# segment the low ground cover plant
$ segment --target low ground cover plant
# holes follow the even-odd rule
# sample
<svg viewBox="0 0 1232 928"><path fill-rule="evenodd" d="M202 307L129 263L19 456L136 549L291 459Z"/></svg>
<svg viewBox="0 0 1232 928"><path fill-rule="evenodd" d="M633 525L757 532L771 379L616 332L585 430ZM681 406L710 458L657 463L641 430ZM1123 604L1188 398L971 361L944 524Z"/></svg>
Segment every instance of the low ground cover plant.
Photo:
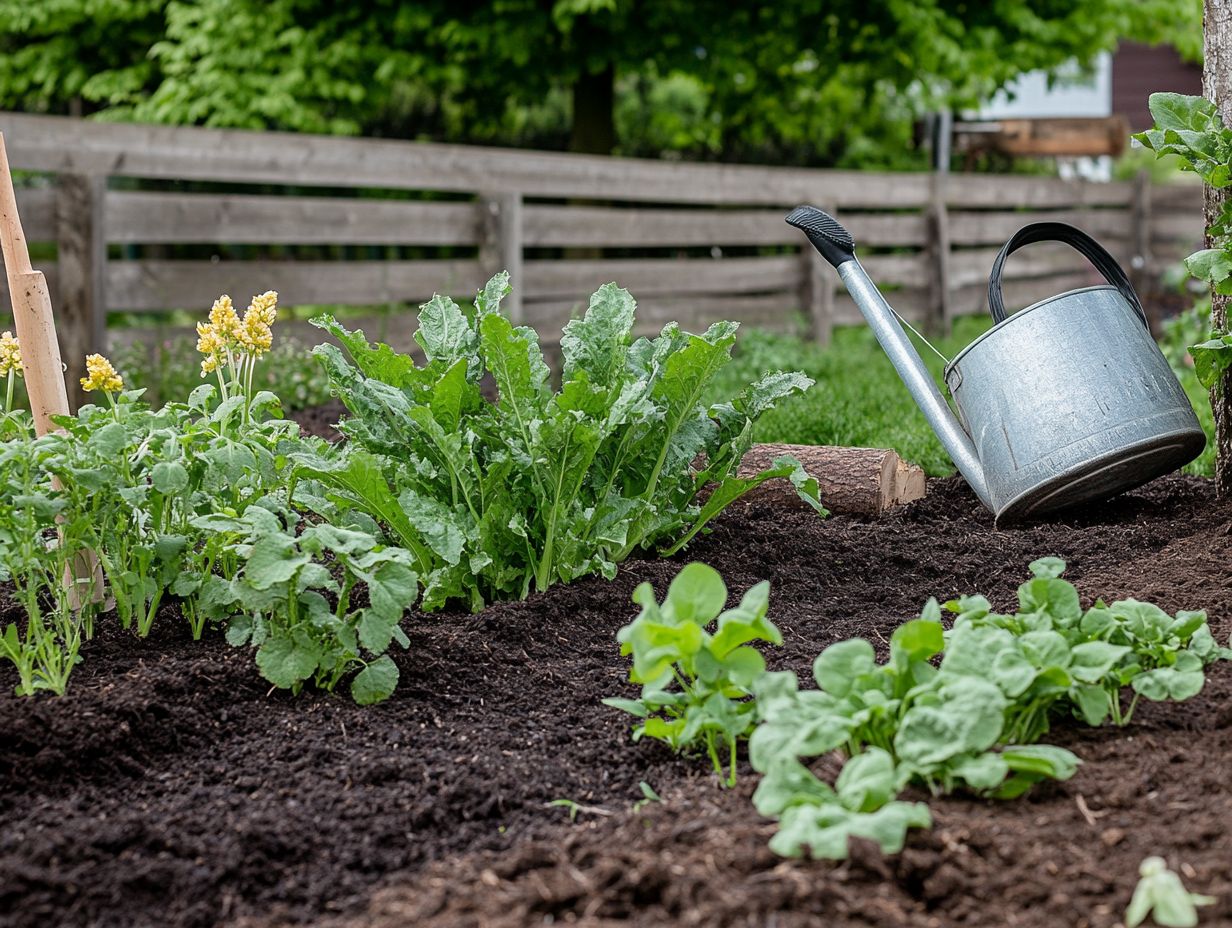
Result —
<svg viewBox="0 0 1232 928"><path fill-rule="evenodd" d="M603 702L640 718L633 731L634 741L647 736L664 742L677 752L703 747L716 773L722 776L725 756L728 786L736 783L737 744L753 728L755 704L748 700L753 682L765 671L765 660L752 642L782 645L782 635L767 618L769 582L761 582L746 592L737 607L723 611L728 591L718 572L704 563L686 565L672 582L661 605L649 583L639 585L632 599L643 608L636 619L617 633L622 655L634 658L629 680L643 687L639 699L609 698Z"/></svg>
<svg viewBox="0 0 1232 928"><path fill-rule="evenodd" d="M386 653L394 640L404 649L410 642L399 625L409 602L414 601L418 583L410 552L378 543L372 534L322 523L300 527L298 516L283 507L254 505L240 518L216 514L196 519L199 527L227 538L226 548L243 567L211 600L228 620L227 639L234 646L253 645L261 675L278 687L299 691L307 680L330 692L351 672L350 693L363 706L391 696L399 678L398 667ZM354 596L362 584L368 604L358 607Z"/></svg>
<svg viewBox="0 0 1232 928"><path fill-rule="evenodd" d="M296 456L303 501L334 521L356 512L385 526L397 544L413 552L424 589L421 606L429 611L457 599L475 611L493 600L518 597L595 572L612 577L619 563L636 550L678 551L736 498L769 478L789 478L803 499L820 511L816 484L793 458L779 458L770 469L747 479L735 474L759 416L783 397L805 390L813 381L798 373L770 373L718 402L703 402L710 381L730 360L737 324L717 323L698 336L669 323L656 339L633 338L635 300L612 283L595 293L584 316L569 323L561 334L562 384L554 391L535 331L512 323L499 309L510 287L503 273L483 287L469 316L449 298L437 296L421 308L416 336L427 360L422 365L325 317L315 321L345 347L322 345L317 350L335 391L351 413L339 426L349 440L342 448ZM483 394L485 376L499 394L493 401Z"/></svg>
<svg viewBox="0 0 1232 928"><path fill-rule="evenodd" d="M793 672L766 673L753 686L760 722L750 738L750 762L764 776L753 798L760 812L781 821L771 848L788 856L846 857L846 833L872 838L889 854L901 849L907 828L927 826L927 812L894 798L912 782L937 793L959 789L994 798L1015 798L1043 779L1069 779L1081 761L1069 751L1039 742L1057 715L1075 716L1089 724L1128 724L1139 699L1183 701L1201 690L1209 663L1232 657L1232 650L1216 645L1203 612L1165 613L1156 606L1131 599L1082 609L1076 589L1060 577L1066 565L1058 558L1043 558L1030 565L1033 577L1018 589L1018 612L998 615L983 596L963 597L944 606L955 617L949 630L942 625L942 607L931 599L920 617L901 625L891 636L888 661L878 664L871 643L855 638L828 647L814 662L815 690L801 690ZM865 768L876 771L858 809L819 779L805 762L836 749L861 765L853 776L863 781Z"/></svg>
<svg viewBox="0 0 1232 928"><path fill-rule="evenodd" d="M850 836L872 839L888 854L900 851L909 829L931 825L927 804L898 798L912 784L939 795L957 790L996 799L1017 798L1041 780L1069 780L1081 762L1071 751L1040 742L1058 717L1072 717L1091 725L1128 725L1140 699L1184 701L1201 691L1209 664L1232 658L1232 649L1216 645L1203 611L1168 614L1152 604L1129 599L1082 609L1076 589L1061 577L1065 562L1049 557L1031 563L1032 578L1019 588L1017 611L997 614L983 596L967 596L944 604L953 621L945 627L942 606L930 599L920 617L900 625L891 636L887 659L879 662L873 644L857 637L825 648L812 665L816 688L802 688L794 671L770 672L752 642L781 643L781 633L767 620L768 584L757 584L735 609L722 612L727 590L714 570L696 562L682 569L660 605L647 583L634 594L642 613L618 633L623 653L634 657L630 680L643 686L640 699L609 699L604 702L640 717L634 736L659 738L678 751L704 748L717 773L723 773L714 740L728 746L728 784L735 781L736 743L747 735L751 765L762 776L753 798L759 812L779 821L770 848L781 855L845 859ZM834 752L846 761L832 785L817 775L809 763Z"/></svg>

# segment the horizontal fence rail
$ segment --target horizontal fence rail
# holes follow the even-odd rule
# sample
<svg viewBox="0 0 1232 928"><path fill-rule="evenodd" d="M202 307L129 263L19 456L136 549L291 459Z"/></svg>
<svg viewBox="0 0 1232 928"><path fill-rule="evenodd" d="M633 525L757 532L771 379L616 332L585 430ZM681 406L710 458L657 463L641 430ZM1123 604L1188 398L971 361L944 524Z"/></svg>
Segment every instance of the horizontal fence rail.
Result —
<svg viewBox="0 0 1232 928"><path fill-rule="evenodd" d="M222 292L244 301L253 293L275 288L284 305L329 304L382 307L419 303L439 291L465 300L496 270L509 269L516 291L507 305L516 320L534 325L549 342L601 283L615 280L638 297L640 331L651 333L673 318L691 330L723 317L770 329L807 331L824 343L834 326L862 320L834 274L783 216L794 206L809 202L831 211L853 232L864 266L904 317L937 330L956 316L986 312L986 278L997 249L1018 227L1041 218L1071 222L1098 237L1146 289L1166 266L1201 245L1201 186L1127 182L1097 183L1044 177L855 172L717 164L694 164L383 140L90 122L66 118L0 113L11 165L23 172L17 197L30 243L40 243L72 375L86 353L106 348L108 313L152 314L175 308L202 312ZM1061 290L1098 282L1086 260L1060 246L1039 244L1011 257L1006 269L1006 301L1019 307ZM395 346L411 345L410 324L382 324Z"/></svg>

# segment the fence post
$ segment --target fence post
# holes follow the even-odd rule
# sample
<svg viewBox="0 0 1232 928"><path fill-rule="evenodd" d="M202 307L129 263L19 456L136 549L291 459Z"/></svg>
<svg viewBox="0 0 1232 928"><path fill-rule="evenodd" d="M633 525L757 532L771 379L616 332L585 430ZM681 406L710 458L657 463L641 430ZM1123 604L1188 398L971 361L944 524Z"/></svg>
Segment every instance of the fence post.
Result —
<svg viewBox="0 0 1232 928"><path fill-rule="evenodd" d="M1151 185L1149 172L1142 170L1135 176L1130 207L1130 219L1129 264L1131 281L1143 304L1152 333L1158 337L1160 324L1158 302L1152 298L1156 282L1154 278L1154 263L1151 251L1152 235Z"/></svg>
<svg viewBox="0 0 1232 928"><path fill-rule="evenodd" d="M516 324L523 322L523 306L522 295L527 287L523 276L523 246L522 195L516 191L480 195L481 224L479 260L485 274L490 275L503 270L508 271L513 289L502 305L509 318Z"/></svg>
<svg viewBox="0 0 1232 928"><path fill-rule="evenodd" d="M831 339L834 322L834 280L830 266L806 238L799 252L800 264L800 301L809 318L811 333L814 341L823 346L828 345ZM835 211L832 203L823 203L820 208L833 215Z"/></svg>
<svg viewBox="0 0 1232 928"><path fill-rule="evenodd" d="M106 252L103 208L106 183L106 176L91 174L61 174L57 176L56 219L58 259L56 307L61 348L65 364L68 393L74 407L80 406L84 398L78 382L85 372L85 356L90 353L106 351L106 310L104 288Z"/></svg>
<svg viewBox="0 0 1232 928"><path fill-rule="evenodd" d="M947 174L934 171L930 178L930 198L924 214L926 244L923 255L927 271L927 309L923 324L926 331L933 335L949 334L951 326L950 289L950 241L947 200L946 196Z"/></svg>

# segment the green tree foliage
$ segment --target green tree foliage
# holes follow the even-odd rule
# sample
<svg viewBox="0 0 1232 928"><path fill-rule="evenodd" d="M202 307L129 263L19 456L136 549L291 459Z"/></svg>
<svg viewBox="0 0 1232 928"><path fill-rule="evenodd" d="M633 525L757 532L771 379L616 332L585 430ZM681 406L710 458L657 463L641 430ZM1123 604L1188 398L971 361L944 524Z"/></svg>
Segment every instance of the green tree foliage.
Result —
<svg viewBox="0 0 1232 928"><path fill-rule="evenodd" d="M544 145L645 154L679 151L691 156L821 163L884 163L910 144L910 116L934 107L971 105L1024 71L1089 60L1124 37L1175 43L1191 56L1200 41L1200 4L1194 0L1058 2L1054 0L804 2L716 7L687 0L511 0L505 2L258 0L0 0L0 104L11 109L100 112L106 118Z"/></svg>

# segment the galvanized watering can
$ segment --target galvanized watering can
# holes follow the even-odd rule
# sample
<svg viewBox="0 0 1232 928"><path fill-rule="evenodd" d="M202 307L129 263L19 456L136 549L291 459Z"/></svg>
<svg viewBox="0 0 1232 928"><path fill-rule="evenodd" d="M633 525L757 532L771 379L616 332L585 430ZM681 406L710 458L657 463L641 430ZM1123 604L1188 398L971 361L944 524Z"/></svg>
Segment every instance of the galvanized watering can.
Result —
<svg viewBox="0 0 1232 928"><path fill-rule="evenodd" d="M1007 242L994 261L989 282L989 304L995 325L949 362L943 374L958 416L944 399L890 307L857 260L853 238L834 218L814 207L801 206L788 215L786 222L803 230L822 256L834 265L851 296L961 474L997 521L1026 517L1113 495L1170 472L1197 457L1206 439L1186 395L1155 342L1138 297L1121 267L1095 240L1072 225L1040 221L1023 227ZM1044 299L1007 317L1000 284L1006 257L1022 246L1041 241L1062 241L1086 256L1108 284L1072 290Z"/></svg>

